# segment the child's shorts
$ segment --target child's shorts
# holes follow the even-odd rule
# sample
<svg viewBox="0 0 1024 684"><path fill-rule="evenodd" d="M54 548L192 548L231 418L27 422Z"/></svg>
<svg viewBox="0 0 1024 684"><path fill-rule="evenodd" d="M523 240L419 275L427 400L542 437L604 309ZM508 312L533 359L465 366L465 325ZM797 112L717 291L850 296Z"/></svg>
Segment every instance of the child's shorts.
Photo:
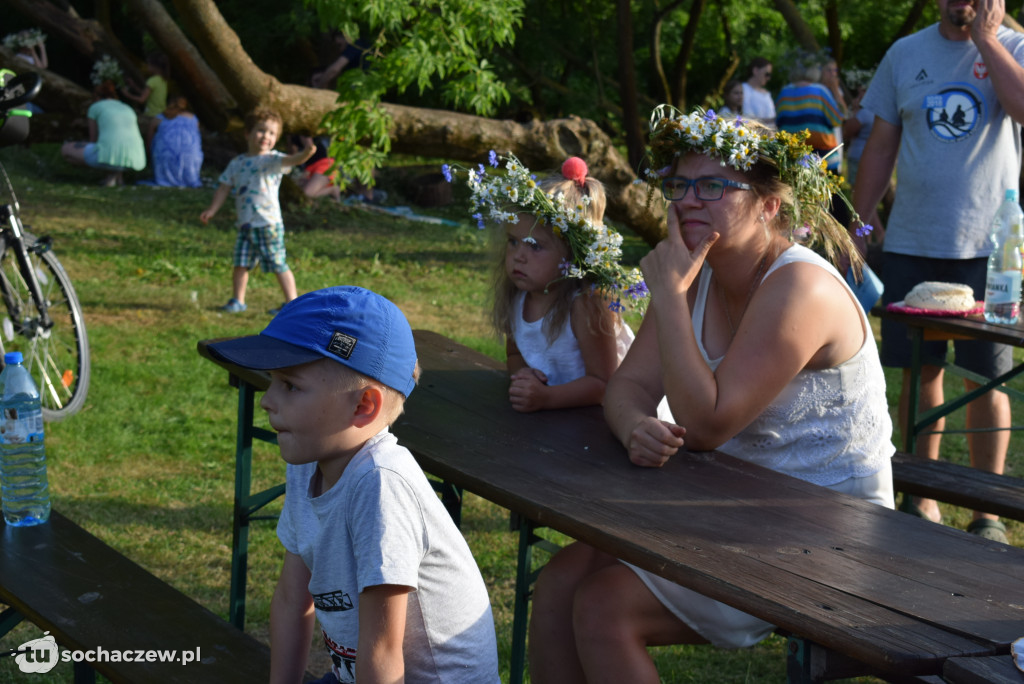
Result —
<svg viewBox="0 0 1024 684"><path fill-rule="evenodd" d="M286 253L284 243L284 227L282 223L254 226L245 223L239 229L234 249L233 262L235 267L253 268L258 262L264 272L269 272L277 274L287 272L289 268L286 262Z"/></svg>

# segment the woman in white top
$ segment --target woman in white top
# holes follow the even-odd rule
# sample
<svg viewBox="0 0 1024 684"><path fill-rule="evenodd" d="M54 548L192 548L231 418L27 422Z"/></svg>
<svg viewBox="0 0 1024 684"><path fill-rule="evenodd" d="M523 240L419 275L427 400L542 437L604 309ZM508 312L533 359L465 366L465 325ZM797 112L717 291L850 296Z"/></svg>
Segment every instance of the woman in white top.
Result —
<svg viewBox="0 0 1024 684"><path fill-rule="evenodd" d="M608 384L604 404L607 421L637 466L660 467L682 447L692 450L719 450L807 481L892 507L891 430L883 376L869 322L838 270L799 241L821 248L828 256L860 262L848 233L829 216L828 205L836 184L807 146L792 136L698 112L687 116L664 106L652 117L651 168L660 170L652 178L668 200L668 237L640 262L652 299L631 351ZM749 646L771 633L772 625L578 543L560 551L540 575L535 592L530 637L531 680L537 684L593 681L658 682L658 675L645 647L673 643L711 643L724 648ZM673 420L659 420L656 406L666 395Z"/></svg>
<svg viewBox="0 0 1024 684"><path fill-rule="evenodd" d="M744 118L757 120L769 127L775 127L776 112L774 100L771 94L767 89L767 85L772 75L773 68L771 62L763 57L757 57L751 61L748 78L743 84L743 104L742 113Z"/></svg>

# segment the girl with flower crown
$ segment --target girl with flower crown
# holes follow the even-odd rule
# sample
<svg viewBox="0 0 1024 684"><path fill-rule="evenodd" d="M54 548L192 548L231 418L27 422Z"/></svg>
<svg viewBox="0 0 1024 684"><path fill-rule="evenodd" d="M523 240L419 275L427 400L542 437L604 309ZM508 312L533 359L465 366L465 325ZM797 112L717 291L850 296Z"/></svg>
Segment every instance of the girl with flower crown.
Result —
<svg viewBox="0 0 1024 684"><path fill-rule="evenodd" d="M828 214L829 201L836 182L800 138L699 111L691 115L659 107L652 121L650 182L668 199L668 237L640 262L652 299L631 350L609 383L604 402L606 419L635 465L658 468L681 449L721 451L804 480L890 507L893 503L890 457L894 451L883 375L870 325L843 276L824 258L799 242L805 241L836 258L856 258L849 235ZM632 566L578 542L561 550L543 570L535 587L529 643L532 682L658 682L658 675L645 647L673 643L711 643L727 649L752 645L772 632L771 624ZM673 419L659 420L656 406L666 396Z"/></svg>
<svg viewBox="0 0 1024 684"><path fill-rule="evenodd" d="M574 262L573 247L565 235L560 218L520 211L510 215L519 221L504 223L502 256L495 272L495 301L492 319L496 329L506 337L507 365L511 377L509 399L514 409L522 412L601 404L606 384L631 343L634 335L600 293L593 290L591 279L566 277L565 269ZM538 190L564 207L579 207L578 217L596 226L602 226L606 199L602 184L590 176L583 160L574 156L564 163L560 173L539 182ZM529 192L523 198L529 206ZM576 255L585 261L589 255Z"/></svg>

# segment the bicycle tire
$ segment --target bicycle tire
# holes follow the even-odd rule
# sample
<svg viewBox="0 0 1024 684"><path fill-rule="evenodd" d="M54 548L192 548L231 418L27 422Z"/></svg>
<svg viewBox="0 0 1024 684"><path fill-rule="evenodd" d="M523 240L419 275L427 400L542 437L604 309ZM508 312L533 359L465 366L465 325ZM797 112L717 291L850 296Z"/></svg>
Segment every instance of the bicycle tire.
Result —
<svg viewBox="0 0 1024 684"><path fill-rule="evenodd" d="M70 279L54 253L41 245L37 248L38 238L25 231L23 240L53 324L45 331L39 323L41 316L32 299L28 286L9 238L4 241L0 262L0 296L5 306L0 308L0 333L5 351L22 351L24 362L40 390L43 418L47 421L59 421L79 411L85 403L91 375L89 348L82 309Z"/></svg>

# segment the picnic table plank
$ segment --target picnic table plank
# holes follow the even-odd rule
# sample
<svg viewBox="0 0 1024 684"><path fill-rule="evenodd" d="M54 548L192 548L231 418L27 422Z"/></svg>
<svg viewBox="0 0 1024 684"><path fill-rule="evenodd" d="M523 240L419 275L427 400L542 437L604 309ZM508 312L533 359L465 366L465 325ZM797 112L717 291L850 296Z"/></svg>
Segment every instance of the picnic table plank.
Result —
<svg viewBox="0 0 1024 684"><path fill-rule="evenodd" d="M894 475L894 485L897 491L934 499L970 509L977 509L980 505L987 512L1024 522L1024 479L1004 474L997 474L940 460L933 460L898 451L893 457Z"/></svg>
<svg viewBox="0 0 1024 684"><path fill-rule="evenodd" d="M1024 684L1024 674L1014 666L1011 655L974 658L951 658L944 663L943 676L949 684Z"/></svg>
<svg viewBox="0 0 1024 684"><path fill-rule="evenodd" d="M228 623L176 589L163 582L54 510L47 525L18 528L0 524L0 601L15 609L30 621L51 633L62 647L72 650L153 650L158 651L200 649L201 661L186 665L164 662L97 662L88 664L113 682L152 682L192 684L198 682L265 681L270 663L269 648Z"/></svg>
<svg viewBox="0 0 1024 684"><path fill-rule="evenodd" d="M662 470L632 467L609 431L598 408L518 414L509 407L506 396L507 381L499 363L420 330L416 343L426 372L394 429L400 440L419 457L424 469L546 525L598 546L622 558L800 634L814 624L814 640L884 669L934 673L948 655L982 655L1007 646L1024 615L1024 590L1024 553L813 486L718 453L677 455ZM543 493L535 491L543 471ZM991 600L997 587L1004 601Z"/></svg>

